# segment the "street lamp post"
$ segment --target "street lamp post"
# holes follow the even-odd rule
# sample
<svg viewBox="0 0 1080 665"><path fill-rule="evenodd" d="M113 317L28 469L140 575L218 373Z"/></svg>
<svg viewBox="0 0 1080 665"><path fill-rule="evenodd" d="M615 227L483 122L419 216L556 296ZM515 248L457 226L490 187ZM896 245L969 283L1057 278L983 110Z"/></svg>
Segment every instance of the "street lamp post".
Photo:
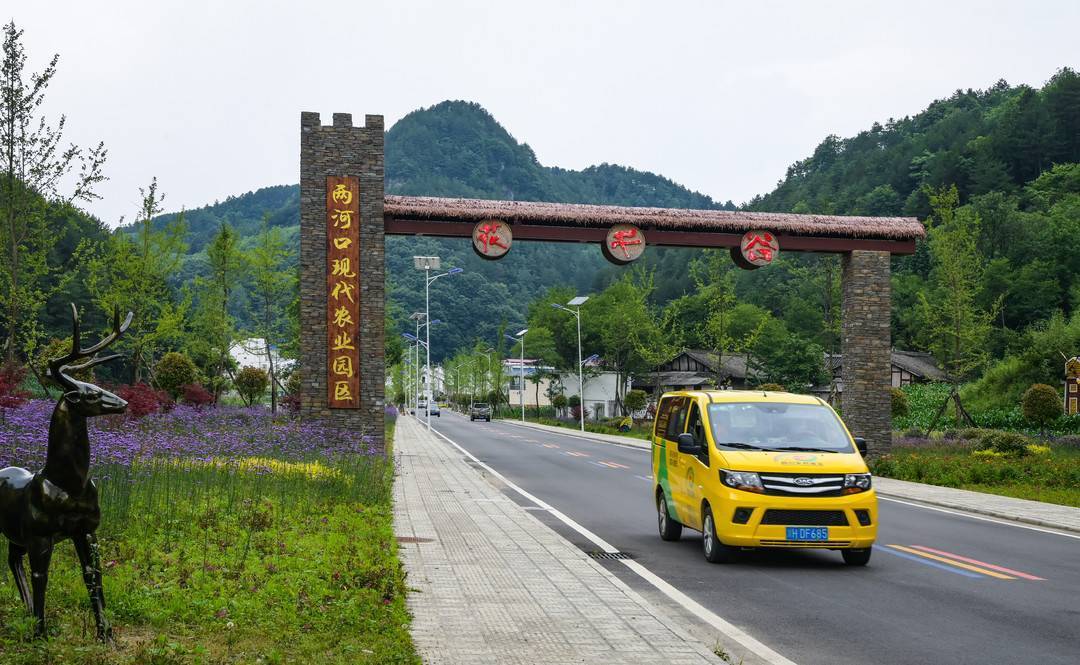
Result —
<svg viewBox="0 0 1080 665"><path fill-rule="evenodd" d="M504 337L512 341L519 342L521 347L519 366L519 393L521 408L521 422L525 422L524 385L524 334L529 330L526 328L521 330L513 336L504 334ZM539 404L537 406L539 411Z"/></svg>
<svg viewBox="0 0 1080 665"><path fill-rule="evenodd" d="M579 403L580 431L585 432L584 421L584 414L585 406L583 390L583 371L581 343L581 325L580 306L588 300L588 296L576 296L566 304L575 307L575 310L555 303L551 303L552 307L566 311L574 315L576 319L577 327L578 363L579 385Z"/></svg>
<svg viewBox="0 0 1080 665"><path fill-rule="evenodd" d="M463 268L452 268L446 272L441 273L431 276L431 270L437 270L441 268L441 259L437 257L414 256L414 268L425 270L425 320L430 322L430 285L440 277L456 275L463 272ZM430 324L426 331L426 355L424 384L426 404L426 429L431 430L430 411L430 403L432 398L431 383L430 350Z"/></svg>

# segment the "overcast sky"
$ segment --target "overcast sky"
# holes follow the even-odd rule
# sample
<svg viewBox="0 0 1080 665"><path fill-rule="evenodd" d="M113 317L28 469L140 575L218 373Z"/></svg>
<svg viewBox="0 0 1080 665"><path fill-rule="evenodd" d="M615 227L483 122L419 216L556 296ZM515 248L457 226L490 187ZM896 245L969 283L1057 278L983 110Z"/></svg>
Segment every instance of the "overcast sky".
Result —
<svg viewBox="0 0 1080 665"><path fill-rule="evenodd" d="M68 115L67 139L83 145L104 140L110 152L101 199L89 209L112 226L122 214L130 220L139 206L138 188L157 175L169 209L198 206L264 186L298 182L299 113L306 110L329 113L384 114L388 127L409 111L453 98L479 102L519 140L531 144L542 164L577 169L605 161L656 172L720 200L740 202L771 189L792 162L807 156L828 133L849 136L877 122L914 113L958 88L986 88L1000 78L1040 87L1060 66L1080 67L1080 2L764 2L440 1L176 2L68 1L5 3L23 35L33 72L53 53L60 53L59 71L48 93L47 113Z"/></svg>

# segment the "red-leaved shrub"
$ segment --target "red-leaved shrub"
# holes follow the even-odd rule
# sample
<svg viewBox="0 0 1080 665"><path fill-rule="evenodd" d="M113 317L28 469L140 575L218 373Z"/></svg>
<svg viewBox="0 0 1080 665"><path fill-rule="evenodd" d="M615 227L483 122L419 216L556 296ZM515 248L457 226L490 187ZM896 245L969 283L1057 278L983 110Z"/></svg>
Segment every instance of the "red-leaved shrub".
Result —
<svg viewBox="0 0 1080 665"><path fill-rule="evenodd" d="M5 363L0 368L0 416L3 415L4 410L17 408L23 404L29 396L28 392L22 390L20 386L27 372L26 367L13 363Z"/></svg>
<svg viewBox="0 0 1080 665"><path fill-rule="evenodd" d="M127 415L136 419L158 411L168 411L173 405L171 397L164 390L156 390L142 382L132 385L124 385L118 386L112 391L118 396L128 402Z"/></svg>
<svg viewBox="0 0 1080 665"><path fill-rule="evenodd" d="M199 383L191 383L182 387L182 393L181 398L184 403L199 408L214 403L214 396Z"/></svg>

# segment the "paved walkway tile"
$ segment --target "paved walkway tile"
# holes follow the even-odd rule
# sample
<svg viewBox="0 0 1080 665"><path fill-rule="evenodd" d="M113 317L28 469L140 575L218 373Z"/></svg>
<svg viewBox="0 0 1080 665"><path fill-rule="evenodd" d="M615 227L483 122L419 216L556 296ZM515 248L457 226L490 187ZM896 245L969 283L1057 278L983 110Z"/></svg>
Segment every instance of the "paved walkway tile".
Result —
<svg viewBox="0 0 1080 665"><path fill-rule="evenodd" d="M400 557L407 571L413 638L424 662L435 664L626 664L637 663L694 664L723 662L666 616L581 551L500 492L452 446L424 430L413 418L398 418L394 447L400 472L395 485L395 531L397 536L431 540L399 545Z"/></svg>

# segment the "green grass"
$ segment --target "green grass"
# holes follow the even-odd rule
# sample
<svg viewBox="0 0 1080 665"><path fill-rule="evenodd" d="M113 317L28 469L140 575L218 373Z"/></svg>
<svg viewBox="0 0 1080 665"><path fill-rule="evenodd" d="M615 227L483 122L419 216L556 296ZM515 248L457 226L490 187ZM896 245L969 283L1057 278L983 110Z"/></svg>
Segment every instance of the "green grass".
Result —
<svg viewBox="0 0 1080 665"><path fill-rule="evenodd" d="M991 458L972 455L972 446L952 443L939 443L914 447L894 447L891 453L872 462L871 467L875 474L886 477L1041 501L1076 507L1080 507L1080 448L1052 444L1050 453L1019 458Z"/></svg>
<svg viewBox="0 0 1080 665"><path fill-rule="evenodd" d="M132 467L127 491L102 499L108 506L100 533L107 613L114 627L115 646L96 644L92 616L71 543L60 543L53 558L47 598L49 640L31 640L33 623L20 602L6 565L0 575L0 662L11 665L28 663L156 663L418 663L408 630L410 618L405 607L405 573L397 557L391 506L392 461L377 456L336 464L261 466L152 462Z"/></svg>

